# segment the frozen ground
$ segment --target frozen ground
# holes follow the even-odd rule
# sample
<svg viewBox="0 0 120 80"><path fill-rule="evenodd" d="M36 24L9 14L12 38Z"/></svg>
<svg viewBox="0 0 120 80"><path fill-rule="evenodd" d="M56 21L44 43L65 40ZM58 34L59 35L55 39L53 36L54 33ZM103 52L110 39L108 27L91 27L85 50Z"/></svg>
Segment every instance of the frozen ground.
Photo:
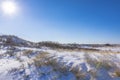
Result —
<svg viewBox="0 0 120 80"><path fill-rule="evenodd" d="M42 49L37 48L21 47L17 47L13 49L10 49L3 47L0 50L0 80L120 80L120 47L111 47L113 48L105 47L99 47L101 48L96 47L95 49L99 49L100 51L88 51L70 50L63 50L65 49L60 50L54 49L54 50L47 48L40 48Z"/></svg>

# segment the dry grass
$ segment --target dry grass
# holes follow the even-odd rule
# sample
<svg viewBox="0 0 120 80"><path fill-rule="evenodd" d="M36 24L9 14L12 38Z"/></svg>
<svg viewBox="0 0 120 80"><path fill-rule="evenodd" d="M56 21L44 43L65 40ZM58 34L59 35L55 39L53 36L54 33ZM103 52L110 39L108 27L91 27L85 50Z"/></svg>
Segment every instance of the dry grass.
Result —
<svg viewBox="0 0 120 80"><path fill-rule="evenodd" d="M115 71L114 73L116 77L120 77L120 70Z"/></svg>
<svg viewBox="0 0 120 80"><path fill-rule="evenodd" d="M33 50L24 50L26 51L22 51L22 54L25 56L30 56L28 55L32 54Z"/></svg>
<svg viewBox="0 0 120 80"><path fill-rule="evenodd" d="M62 73L68 72L69 71L65 65L56 61L58 60L52 57L48 55L50 54L46 52L40 52L33 60L36 67L38 67L38 68L42 66L52 66L54 71L60 71Z"/></svg>
<svg viewBox="0 0 120 80"><path fill-rule="evenodd" d="M112 62L109 58L111 57L107 56L109 55L103 55L106 56L106 58L99 58L98 56L98 59L96 59L90 58L92 57L88 54L85 54L85 58L86 62L92 66L93 66L97 69L101 68L105 68L105 69L109 70L117 66L116 65L113 61ZM107 57L109 57L108 59Z"/></svg>
<svg viewBox="0 0 120 80"><path fill-rule="evenodd" d="M116 64L112 61L106 58L102 58L101 60L101 58L98 60L94 59L89 56L89 54L87 54L85 55L86 59L86 62L92 67L94 67L94 69L89 71L89 74L93 76L95 78L98 74L99 76L98 71L98 70L103 69L103 68L107 70L109 72L111 70L113 70L117 68ZM120 71L116 71L114 74L118 77L119 76L120 78Z"/></svg>
<svg viewBox="0 0 120 80"><path fill-rule="evenodd" d="M84 78L85 78L87 73L85 72L80 72L80 71L73 68L71 71L72 72L73 72L77 79L78 80L84 80Z"/></svg>
<svg viewBox="0 0 120 80"><path fill-rule="evenodd" d="M120 69L119 68L115 68L114 71L109 73L109 75L110 75L115 78L118 77L120 77Z"/></svg>
<svg viewBox="0 0 120 80"><path fill-rule="evenodd" d="M40 52L33 60L36 66L39 67L47 64L48 62L48 53L46 52Z"/></svg>
<svg viewBox="0 0 120 80"><path fill-rule="evenodd" d="M53 59L52 56L51 58L47 52L43 52L36 56L35 60L34 58L35 65L36 67L40 67L45 65L46 66L52 66L55 71L58 70L60 70L62 72L66 71L66 68L62 65L59 64L56 59Z"/></svg>
<svg viewBox="0 0 120 80"><path fill-rule="evenodd" d="M95 52L99 52L99 50L98 49L94 49L90 48L92 49L86 48L78 48L70 49L66 49L62 48L64 49L59 48L57 49L53 49L58 51L61 52L65 51L72 52L86 52L84 53L90 52L88 53Z"/></svg>

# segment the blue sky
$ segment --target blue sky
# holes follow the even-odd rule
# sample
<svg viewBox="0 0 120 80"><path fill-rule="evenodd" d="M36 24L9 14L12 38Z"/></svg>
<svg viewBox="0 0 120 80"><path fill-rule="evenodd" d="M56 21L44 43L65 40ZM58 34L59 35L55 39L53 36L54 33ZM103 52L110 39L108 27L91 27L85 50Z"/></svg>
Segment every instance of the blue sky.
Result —
<svg viewBox="0 0 120 80"><path fill-rule="evenodd" d="M18 12L14 15L10 16L3 14L2 10L0 10L0 33L3 34L7 34L16 35L25 39L32 41L55 41L65 43L69 43L73 42L80 43L120 43L120 0L14 0L17 5L19 8Z"/></svg>

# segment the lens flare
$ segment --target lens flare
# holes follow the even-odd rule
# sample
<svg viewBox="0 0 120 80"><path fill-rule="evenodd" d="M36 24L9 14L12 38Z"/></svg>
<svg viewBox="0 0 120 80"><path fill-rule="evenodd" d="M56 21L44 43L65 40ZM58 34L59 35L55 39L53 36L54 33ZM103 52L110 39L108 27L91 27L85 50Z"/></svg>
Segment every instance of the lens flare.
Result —
<svg viewBox="0 0 120 80"><path fill-rule="evenodd" d="M15 13L16 13L17 9L17 7L15 3L16 2L10 1L4 1L3 3L2 1L1 7L4 13L7 14L11 15Z"/></svg>

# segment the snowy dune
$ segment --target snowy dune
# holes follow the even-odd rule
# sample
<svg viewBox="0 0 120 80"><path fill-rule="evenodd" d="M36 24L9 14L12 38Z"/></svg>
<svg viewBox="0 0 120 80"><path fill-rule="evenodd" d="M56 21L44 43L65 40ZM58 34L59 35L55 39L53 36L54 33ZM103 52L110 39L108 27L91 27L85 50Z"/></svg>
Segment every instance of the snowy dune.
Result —
<svg viewBox="0 0 120 80"><path fill-rule="evenodd" d="M38 49L39 48L20 47L16 47L16 50L8 50L8 49L3 47L1 50L0 55L0 80L120 80L120 54L118 53L115 54L111 52L112 53L102 53L98 51L99 52L93 52L75 51L63 50L59 51L54 49L54 50L48 48L44 48ZM98 48L101 50L110 50L109 48ZM111 50L112 51L113 51L113 47ZM117 48L116 50L119 50L120 48L119 49Z"/></svg>
<svg viewBox="0 0 120 80"><path fill-rule="evenodd" d="M19 38L15 36L5 35L1 35L0 38L0 80L120 80L120 45L112 45L106 44L101 45L97 44L90 45L70 44L62 44L50 42L45 42L35 43Z"/></svg>

